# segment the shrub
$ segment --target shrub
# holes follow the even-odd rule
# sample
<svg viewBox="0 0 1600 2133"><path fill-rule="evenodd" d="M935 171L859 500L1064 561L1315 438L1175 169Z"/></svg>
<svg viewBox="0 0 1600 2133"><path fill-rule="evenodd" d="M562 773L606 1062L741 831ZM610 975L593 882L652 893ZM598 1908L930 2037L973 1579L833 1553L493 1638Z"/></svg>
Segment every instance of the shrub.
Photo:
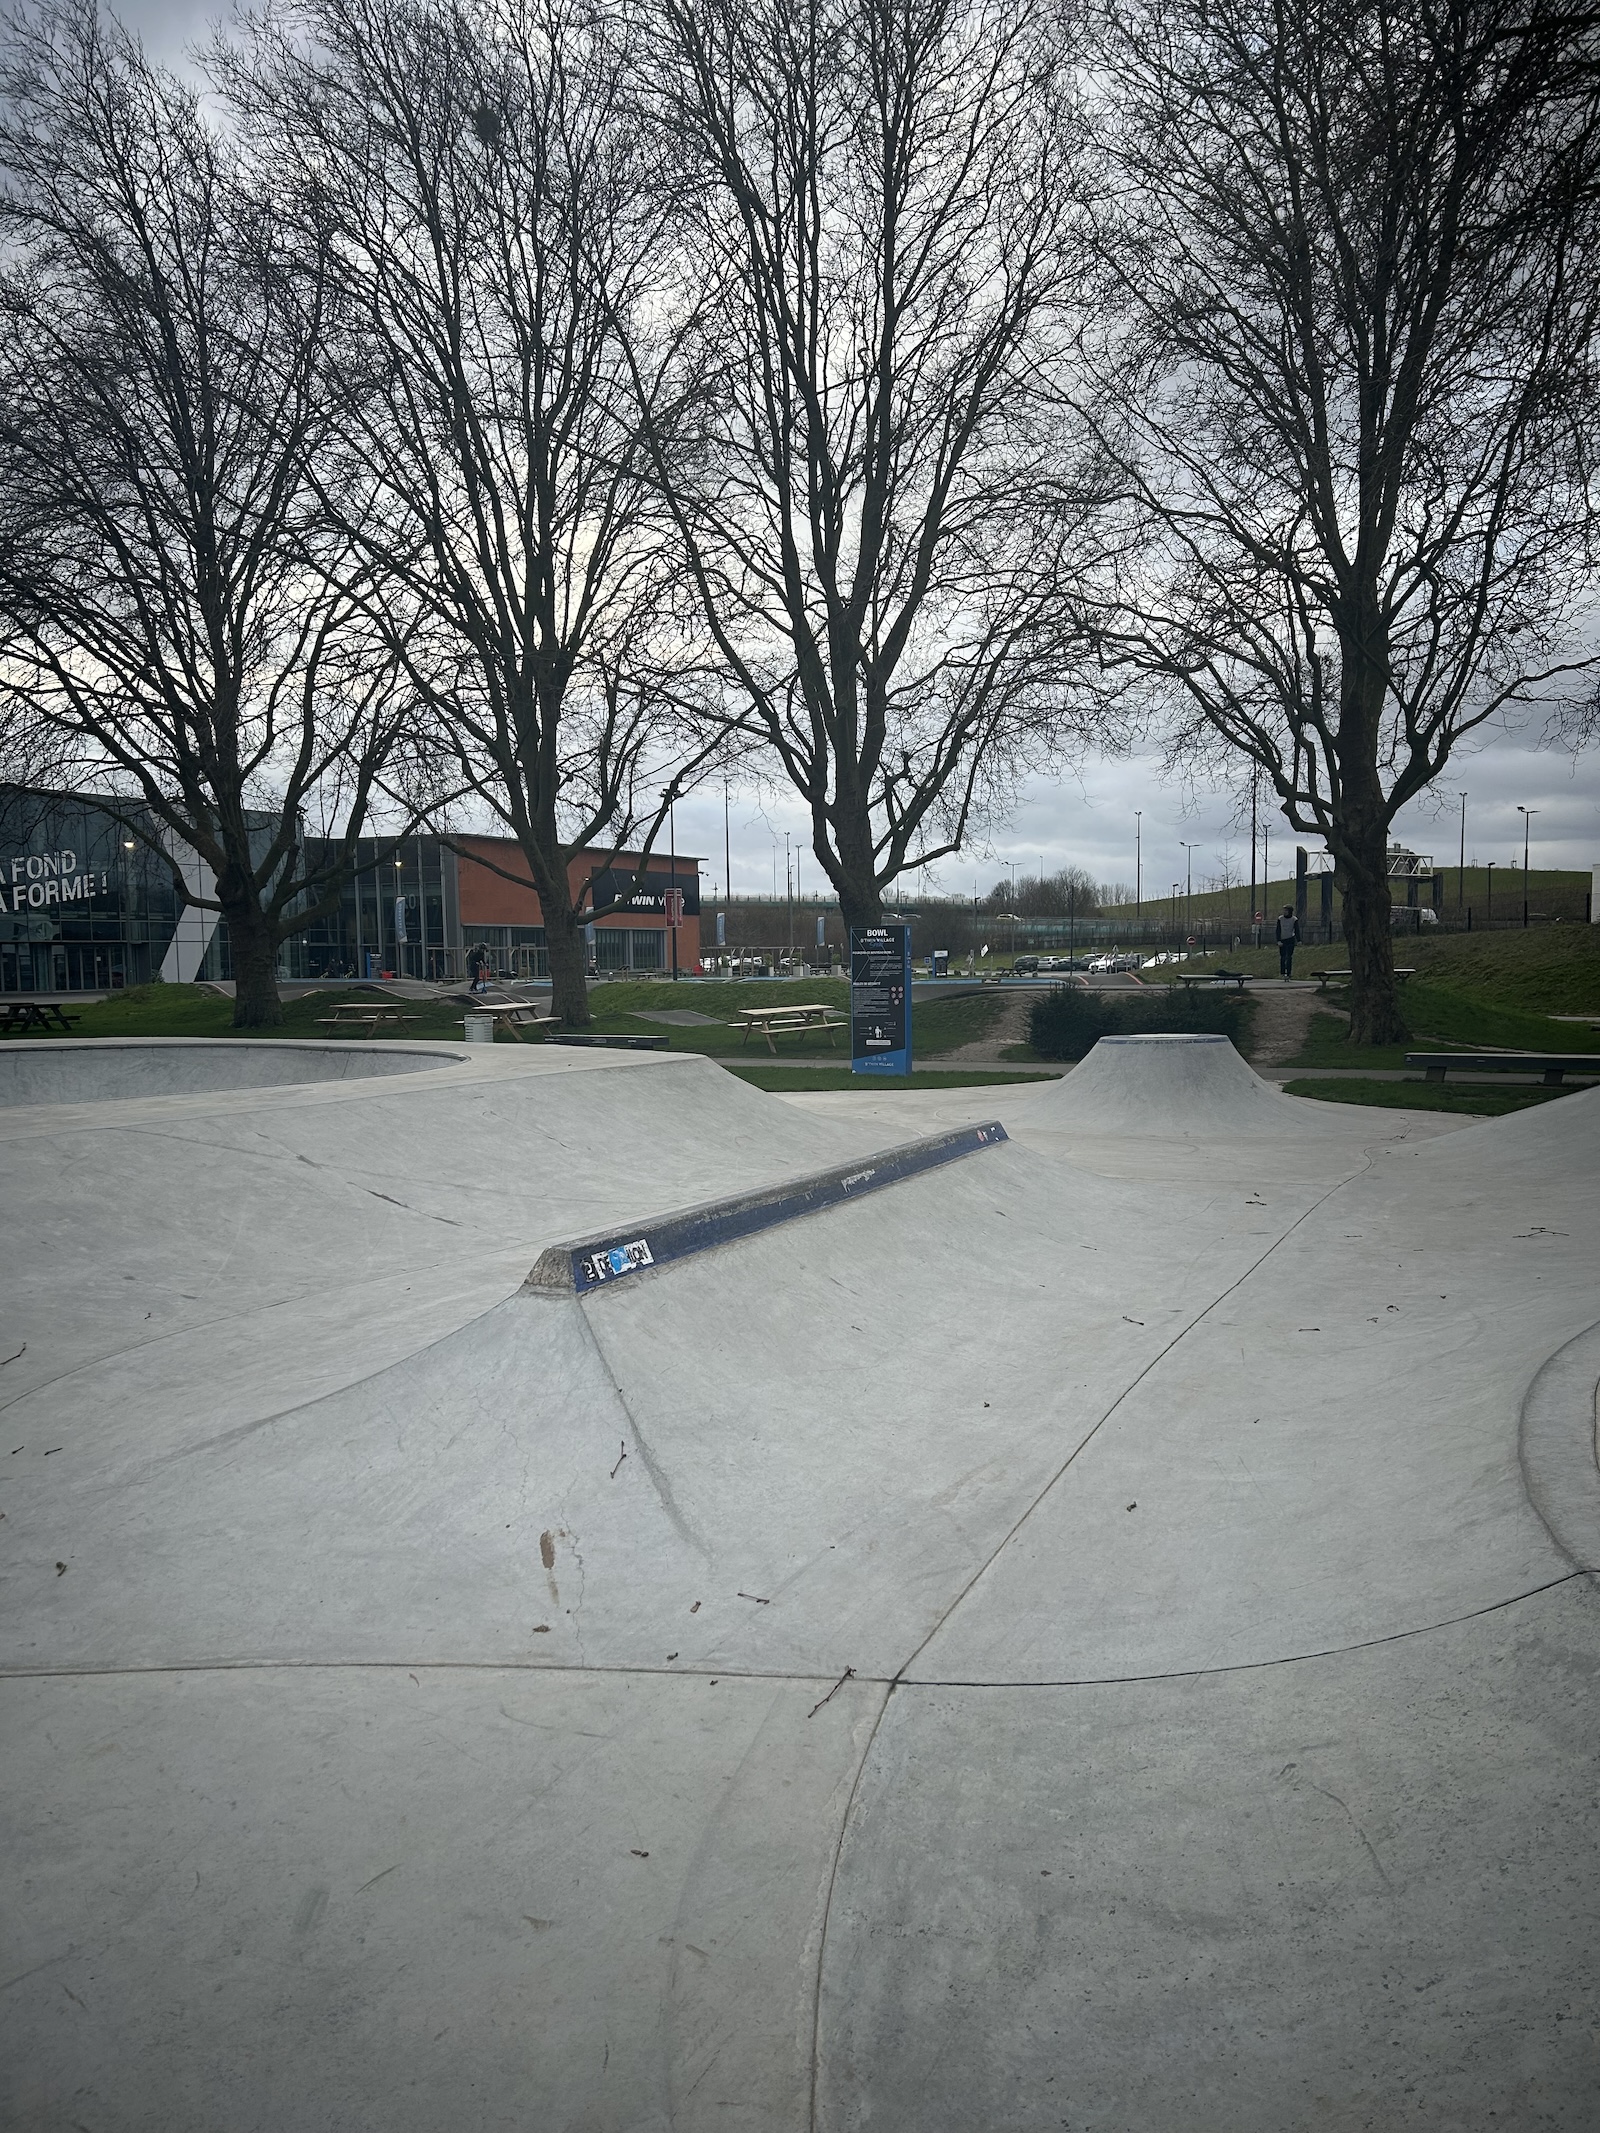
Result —
<svg viewBox="0 0 1600 2133"><path fill-rule="evenodd" d="M1044 1057L1080 1061L1102 1036L1166 1033L1210 1033L1226 1035L1242 1052L1249 1022L1250 1004L1235 994L1193 991L1104 993L1061 986L1036 998L1030 1010L1030 1043Z"/></svg>

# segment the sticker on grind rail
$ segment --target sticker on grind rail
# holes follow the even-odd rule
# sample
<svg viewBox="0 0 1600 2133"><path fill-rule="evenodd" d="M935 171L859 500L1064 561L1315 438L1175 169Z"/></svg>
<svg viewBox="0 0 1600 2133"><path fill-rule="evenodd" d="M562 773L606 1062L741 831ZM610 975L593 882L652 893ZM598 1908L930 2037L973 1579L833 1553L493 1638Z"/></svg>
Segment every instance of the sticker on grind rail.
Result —
<svg viewBox="0 0 1600 2133"><path fill-rule="evenodd" d="M570 1250L571 1283L579 1296L610 1287L632 1274L749 1237L794 1219L837 1206L1008 1139L1004 1126L995 1120L889 1151L869 1164L841 1167L775 1190L754 1192L663 1218L647 1236L592 1243Z"/></svg>
<svg viewBox="0 0 1600 2133"><path fill-rule="evenodd" d="M574 1255L574 1274L578 1287L598 1286L655 1263L648 1240L641 1238L622 1244L604 1247L582 1256Z"/></svg>

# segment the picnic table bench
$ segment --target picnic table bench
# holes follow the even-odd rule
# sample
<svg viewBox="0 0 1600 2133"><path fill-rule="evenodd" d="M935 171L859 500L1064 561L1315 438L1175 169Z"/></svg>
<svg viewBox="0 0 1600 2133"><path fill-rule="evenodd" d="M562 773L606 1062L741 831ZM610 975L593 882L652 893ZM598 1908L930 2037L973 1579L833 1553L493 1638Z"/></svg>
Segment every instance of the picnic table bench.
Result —
<svg viewBox="0 0 1600 2133"><path fill-rule="evenodd" d="M829 1034L830 1047L837 1045L833 1033L839 1027L847 1026L848 1018L826 1004L809 1003L740 1010L740 1021L730 1026L742 1026L741 1049L746 1044L752 1032L758 1032L765 1037L769 1051L776 1057L775 1035L800 1032L812 1028L825 1029Z"/></svg>
<svg viewBox="0 0 1600 2133"><path fill-rule="evenodd" d="M405 1014L396 1009L371 1007L356 1002L335 1007L332 1014L316 1018L320 1026L327 1026L336 1031L364 1028L370 1033L380 1025L405 1023L419 1019L414 1015Z"/></svg>
<svg viewBox="0 0 1600 2133"><path fill-rule="evenodd" d="M453 996L464 1005L468 1014L488 1015L494 1018L497 1025L509 1027L519 1041L523 1041L523 1030L533 1028L542 1032L560 1027L560 1017L540 1012L536 1004L528 1000L512 997L475 995L468 993Z"/></svg>
<svg viewBox="0 0 1600 2133"><path fill-rule="evenodd" d="M68 1015L59 1003L26 999L0 1003L0 1033L11 1034L34 1028L49 1031L53 1030L69 1034L80 1018L77 1014Z"/></svg>
<svg viewBox="0 0 1600 2133"><path fill-rule="evenodd" d="M1318 992L1325 992L1330 981L1351 980L1354 973L1348 969L1329 969L1319 971L1315 974L1318 980ZM1411 976L1416 974L1414 967L1398 967L1392 972L1398 982L1407 982Z"/></svg>
<svg viewBox="0 0 1600 2133"><path fill-rule="evenodd" d="M1600 1076L1600 1055L1575 1053L1485 1052L1416 1053L1405 1054L1407 1068L1422 1067L1429 1082L1443 1083L1451 1069L1473 1073L1539 1073L1544 1086L1561 1086L1566 1073Z"/></svg>
<svg viewBox="0 0 1600 2133"><path fill-rule="evenodd" d="M1176 982L1191 990L1202 984L1224 985L1232 982L1241 994L1252 973L1218 969L1211 972L1178 973Z"/></svg>

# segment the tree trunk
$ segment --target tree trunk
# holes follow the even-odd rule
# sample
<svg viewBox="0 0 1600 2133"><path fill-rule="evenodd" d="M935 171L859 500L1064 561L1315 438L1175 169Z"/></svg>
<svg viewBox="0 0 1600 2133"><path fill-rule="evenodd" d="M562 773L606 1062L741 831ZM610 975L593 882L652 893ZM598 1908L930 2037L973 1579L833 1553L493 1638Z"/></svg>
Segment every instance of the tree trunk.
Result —
<svg viewBox="0 0 1600 2133"><path fill-rule="evenodd" d="M233 1024L234 1029L267 1029L281 1026L284 1018L277 980L276 942L272 929L253 897L246 894L229 899L223 896L219 895L228 929L231 964L235 985Z"/></svg>
<svg viewBox="0 0 1600 2133"><path fill-rule="evenodd" d="M1407 1042L1411 1035L1398 1004L1394 965L1390 891L1386 863L1386 833L1379 831L1377 859L1354 863L1341 854L1337 869L1341 895L1345 943L1352 973L1352 1004L1349 1042L1353 1045L1392 1045Z"/></svg>
<svg viewBox="0 0 1600 2133"><path fill-rule="evenodd" d="M862 808L860 821L838 818L845 813L848 802L835 807L832 828L837 867L834 882L840 901L845 930L883 924L884 904L874 862L870 820Z"/></svg>
<svg viewBox="0 0 1600 2133"><path fill-rule="evenodd" d="M587 1029L592 1022L587 999L587 946L576 914L570 908L557 912L542 898L552 990L552 1012L566 1029Z"/></svg>

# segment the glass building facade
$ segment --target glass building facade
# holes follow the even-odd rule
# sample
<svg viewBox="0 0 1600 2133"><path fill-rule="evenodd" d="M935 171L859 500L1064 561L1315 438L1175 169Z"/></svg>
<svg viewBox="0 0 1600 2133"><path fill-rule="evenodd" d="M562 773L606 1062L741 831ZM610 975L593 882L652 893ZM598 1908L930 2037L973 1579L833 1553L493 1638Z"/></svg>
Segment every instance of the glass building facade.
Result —
<svg viewBox="0 0 1600 2133"><path fill-rule="evenodd" d="M228 980L232 973L226 924L215 911L182 896L173 867L205 897L212 879L190 850L167 837L144 811L129 805L116 814L95 798L0 787L0 994L105 991L152 981ZM545 932L515 844L503 839L470 838L462 851L436 837L418 835L400 841L365 839L357 847L357 871L334 908L285 940L279 951L279 976L288 981L393 976L443 982L462 979L472 950L483 948L494 971L525 979L549 976ZM599 973L659 973L670 965L665 892L675 884L684 899L680 959L691 968L697 951L699 873L691 859L675 875L652 864L640 886L620 862L594 873L597 922L585 927L591 968ZM277 819L263 812L250 822L263 850ZM588 854L573 858L573 887L588 879ZM317 840L307 840L313 866L320 855Z"/></svg>
<svg viewBox="0 0 1600 2133"><path fill-rule="evenodd" d="M0 787L0 994L99 991L147 982L160 975L177 928L180 904L169 863L124 823L88 799L27 791Z"/></svg>

